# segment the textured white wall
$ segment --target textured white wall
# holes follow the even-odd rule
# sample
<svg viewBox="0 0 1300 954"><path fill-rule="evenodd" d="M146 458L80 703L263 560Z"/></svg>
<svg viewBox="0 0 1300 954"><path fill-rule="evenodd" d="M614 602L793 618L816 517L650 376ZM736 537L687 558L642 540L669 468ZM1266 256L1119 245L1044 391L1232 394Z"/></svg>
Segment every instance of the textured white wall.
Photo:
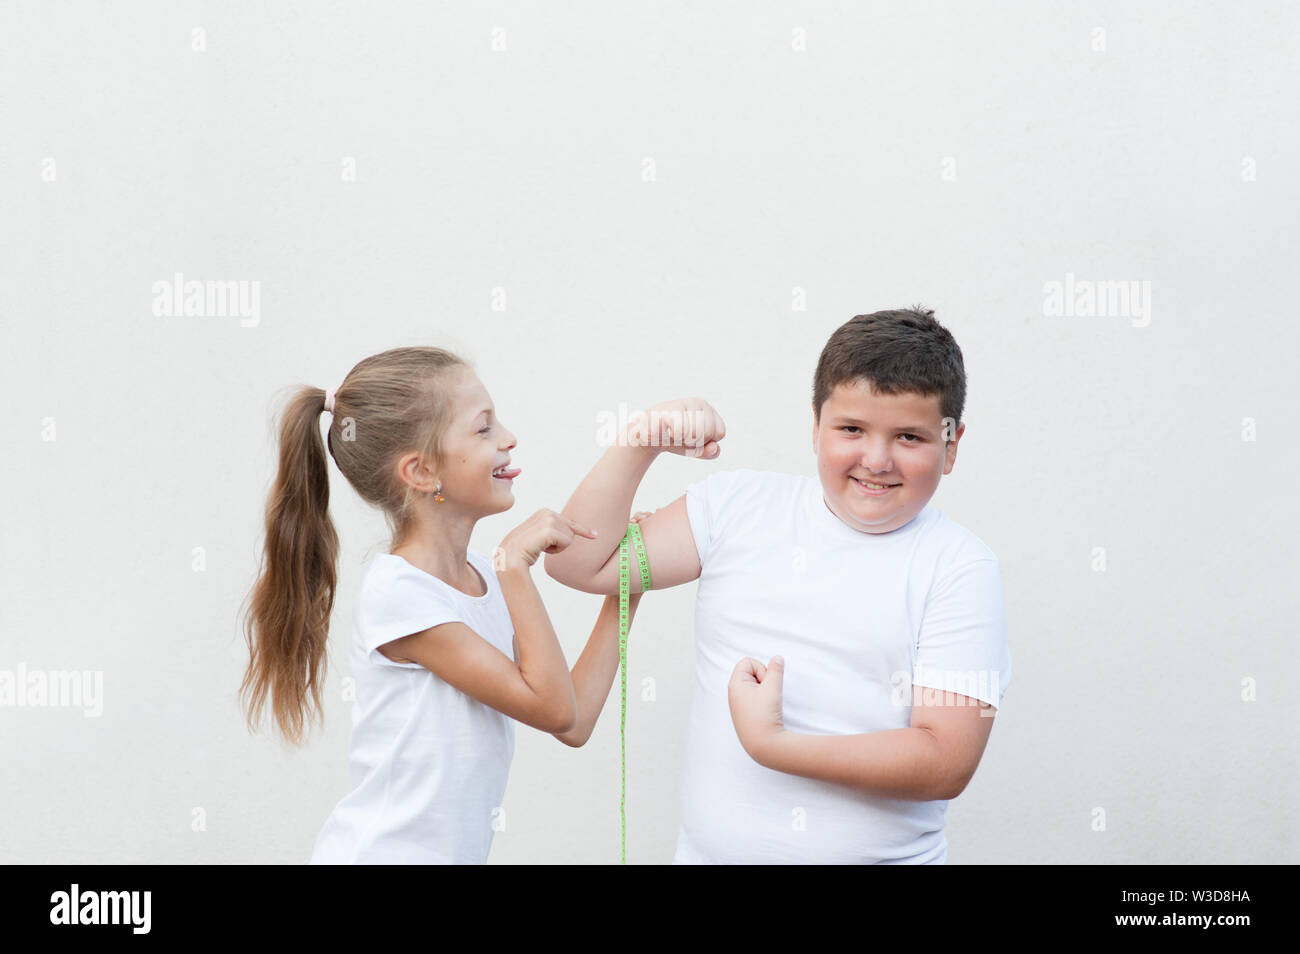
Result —
<svg viewBox="0 0 1300 954"><path fill-rule="evenodd" d="M252 581L274 455L268 419L276 389L298 382L333 388L360 357L400 344L441 344L472 359L519 444L515 509L482 521L471 544L485 553L537 507L559 508L597 457L596 414L693 394L709 399L730 431L718 462L661 458L637 494L637 508L661 507L713 469L742 467L814 473L808 407L815 359L830 332L853 314L923 302L957 335L968 366L967 434L935 503L986 541L1003 565L1015 674L978 774L948 813L949 862L1297 862L1296 672L1296 474L1294 276L1300 146L1293 4L1069 3L647 4L334 5L149 3L6 5L0 17L0 230L5 528L0 537L0 669L102 671L102 715L61 707L0 707L0 862L301 862L346 783L349 712L340 695L353 596L363 561L383 543L383 527L330 464L343 551L324 731L295 753L244 730L235 695L245 654L235 614ZM492 863L618 861L618 688L591 744L577 752L522 726ZM629 861L669 862L678 825L677 780L693 668L693 584L646 598L632 635L630 686L653 676L658 700L629 702ZM151 286L176 274L261 282L259 319L156 317ZM1094 317L1047 314L1044 287L1073 280L1150 282L1150 312ZM601 602L534 573L571 660L576 658Z"/></svg>

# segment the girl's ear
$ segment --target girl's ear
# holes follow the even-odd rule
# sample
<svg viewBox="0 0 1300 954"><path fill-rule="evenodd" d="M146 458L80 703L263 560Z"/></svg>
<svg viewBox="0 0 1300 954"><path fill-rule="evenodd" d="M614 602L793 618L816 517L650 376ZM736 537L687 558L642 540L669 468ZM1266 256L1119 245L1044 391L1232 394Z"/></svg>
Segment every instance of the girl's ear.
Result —
<svg viewBox="0 0 1300 954"><path fill-rule="evenodd" d="M429 468L421 463L419 454L415 452L410 452L399 459L397 466L398 475L400 480L419 492L433 492L440 484L440 478L431 472Z"/></svg>

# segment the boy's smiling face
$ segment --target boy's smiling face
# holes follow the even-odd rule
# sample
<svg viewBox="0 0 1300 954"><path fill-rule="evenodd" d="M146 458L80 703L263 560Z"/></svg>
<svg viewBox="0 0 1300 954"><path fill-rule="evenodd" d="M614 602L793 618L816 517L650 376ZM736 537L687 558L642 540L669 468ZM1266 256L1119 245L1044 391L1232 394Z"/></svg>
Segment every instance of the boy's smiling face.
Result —
<svg viewBox="0 0 1300 954"><path fill-rule="evenodd" d="M814 420L813 443L826 505L841 521L864 533L885 533L903 526L920 512L936 490L941 476L950 473L965 425L960 425L945 446L939 396L913 394L887 395L876 392L868 381L838 384ZM859 481L891 485L887 490L876 493Z"/></svg>

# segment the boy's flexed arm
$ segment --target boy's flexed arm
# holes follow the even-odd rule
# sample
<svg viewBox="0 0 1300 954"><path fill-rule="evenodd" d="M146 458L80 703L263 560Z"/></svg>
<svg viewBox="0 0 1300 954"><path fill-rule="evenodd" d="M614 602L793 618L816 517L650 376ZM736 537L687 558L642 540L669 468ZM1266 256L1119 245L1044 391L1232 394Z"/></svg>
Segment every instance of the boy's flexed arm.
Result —
<svg viewBox="0 0 1300 954"><path fill-rule="evenodd" d="M625 532L635 491L655 458L663 451L707 459L716 459L726 428L719 414L702 398L689 398L659 404L634 419L612 447L608 448L566 504L562 514L598 531L595 539L586 539L560 553L546 555L544 566L548 575L566 585L587 592L609 594L618 592L618 546ZM640 522L654 589L667 588L699 577L699 559L687 518L684 495ZM631 573L631 592L640 592L639 573Z"/></svg>
<svg viewBox="0 0 1300 954"><path fill-rule="evenodd" d="M963 791L977 768L990 734L997 708L981 700L952 692L916 687L909 727L846 735L816 735L791 732L784 727L782 711L783 658L775 655L767 666L747 656L736 665L727 688L734 727L743 748L759 764L776 771L847 785L875 794L905 800L925 801L954 799Z"/></svg>

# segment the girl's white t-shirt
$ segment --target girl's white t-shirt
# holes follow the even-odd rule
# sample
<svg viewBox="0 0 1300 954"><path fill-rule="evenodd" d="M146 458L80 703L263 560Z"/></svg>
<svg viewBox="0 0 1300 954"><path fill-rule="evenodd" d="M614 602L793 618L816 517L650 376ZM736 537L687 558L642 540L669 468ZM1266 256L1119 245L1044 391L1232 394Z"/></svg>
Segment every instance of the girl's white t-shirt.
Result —
<svg viewBox="0 0 1300 954"><path fill-rule="evenodd" d="M376 554L365 572L354 608L350 658L356 693L348 758L353 790L338 803L316 838L311 864L484 863L488 857L514 751L514 723L509 717L458 690L418 663L399 663L387 658L376 648L390 641L450 621L461 621L514 661L512 622L490 559L472 550L466 556L487 587L484 596L468 595L392 553Z"/></svg>
<svg viewBox="0 0 1300 954"><path fill-rule="evenodd" d="M766 663L776 653L785 657L783 716L787 730L814 735L849 735L908 727L914 685L954 691L998 706L1012 676L998 558L977 537L928 503L908 524L888 533L870 535L848 526L827 508L819 477L737 469L716 473L686 488L687 513L702 565L695 611L696 669L680 787L682 817L674 863L942 863L946 860L945 801L914 801L883 797L848 786L776 771L756 764L739 743L730 714L727 687L736 663L747 655Z"/></svg>

